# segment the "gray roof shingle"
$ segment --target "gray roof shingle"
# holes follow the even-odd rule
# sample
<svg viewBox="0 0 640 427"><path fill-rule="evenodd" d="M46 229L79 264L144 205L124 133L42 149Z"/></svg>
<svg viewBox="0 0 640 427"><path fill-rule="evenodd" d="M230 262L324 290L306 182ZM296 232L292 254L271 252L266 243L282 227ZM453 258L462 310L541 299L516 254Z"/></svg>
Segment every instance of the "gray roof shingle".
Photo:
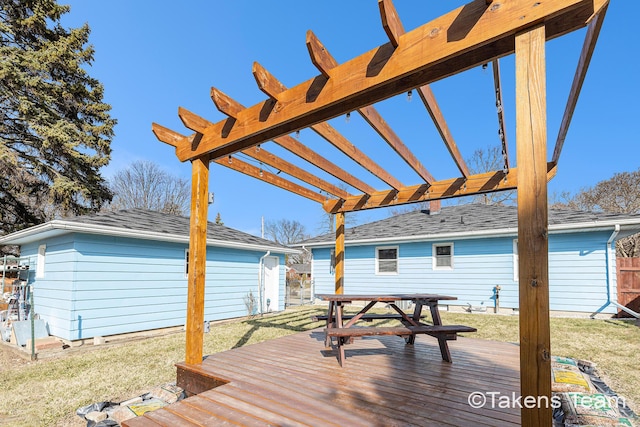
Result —
<svg viewBox="0 0 640 427"><path fill-rule="evenodd" d="M517 228L517 206L474 204L459 205L442 207L439 213L430 214L429 210L417 210L354 227L345 229L345 242L366 240L387 239L396 237L400 239L406 237L458 233L468 233L513 228ZM568 210L551 210L549 212L549 225L588 223L595 223L620 219L636 219L640 227L640 215L631 215L598 213ZM298 245L307 245L335 241L335 236L332 232L306 240Z"/></svg>
<svg viewBox="0 0 640 427"><path fill-rule="evenodd" d="M105 212L69 218L65 218L65 222L78 223L106 227L162 233L189 237L190 219L186 217L142 209L129 209L112 212ZM287 248L272 241L257 237L223 225L208 222L207 238L222 241L267 246Z"/></svg>

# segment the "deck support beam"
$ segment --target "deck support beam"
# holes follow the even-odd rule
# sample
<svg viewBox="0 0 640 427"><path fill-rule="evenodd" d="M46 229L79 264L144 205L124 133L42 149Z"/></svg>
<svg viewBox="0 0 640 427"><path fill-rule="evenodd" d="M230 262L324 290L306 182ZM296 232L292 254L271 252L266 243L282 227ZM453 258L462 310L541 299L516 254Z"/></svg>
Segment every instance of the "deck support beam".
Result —
<svg viewBox="0 0 640 427"><path fill-rule="evenodd" d="M335 255L335 294L344 294L344 270L345 248L345 213L341 212L336 214L336 232Z"/></svg>
<svg viewBox="0 0 640 427"><path fill-rule="evenodd" d="M521 390L522 402L535 398L537 404L530 407L523 405L521 412L522 426L552 426L551 387L548 257L547 171L545 49L545 25L538 25L516 35L515 44L516 88L516 130L518 189L517 196L518 214L519 295Z"/></svg>
<svg viewBox="0 0 640 427"><path fill-rule="evenodd" d="M201 364L203 355L204 309L206 258L206 249L208 218L208 203L209 155L192 159L192 181L190 231L188 275L187 311L186 328L186 351L185 364Z"/></svg>

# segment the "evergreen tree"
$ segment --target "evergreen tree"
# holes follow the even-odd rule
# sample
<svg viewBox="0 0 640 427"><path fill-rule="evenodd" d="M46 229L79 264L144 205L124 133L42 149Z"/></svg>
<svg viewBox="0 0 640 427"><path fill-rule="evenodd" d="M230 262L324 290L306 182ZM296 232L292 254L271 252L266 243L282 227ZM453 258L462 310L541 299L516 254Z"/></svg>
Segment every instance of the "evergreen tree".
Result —
<svg viewBox="0 0 640 427"><path fill-rule="evenodd" d="M110 117L110 106L102 102L103 88L99 81L89 76L83 67L91 65L94 52L92 47L87 45L90 30L87 25L72 30L61 27L60 18L71 8L59 5L53 0L0 0L0 233L7 233L40 223L57 216L76 215L98 210L103 203L111 199L111 193L98 170L109 163L111 150L110 145L116 121Z"/></svg>

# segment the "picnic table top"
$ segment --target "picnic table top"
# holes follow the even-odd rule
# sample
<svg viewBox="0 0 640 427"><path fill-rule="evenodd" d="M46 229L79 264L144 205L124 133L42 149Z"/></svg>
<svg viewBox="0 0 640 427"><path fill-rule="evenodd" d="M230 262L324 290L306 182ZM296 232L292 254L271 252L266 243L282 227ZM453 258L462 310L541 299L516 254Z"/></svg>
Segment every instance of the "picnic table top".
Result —
<svg viewBox="0 0 640 427"><path fill-rule="evenodd" d="M435 294L428 294L416 293L408 294L403 294L316 294L316 297L324 301L338 301L342 302L351 301L371 301L388 302L402 300L429 300L433 301L442 300L456 300L458 297Z"/></svg>

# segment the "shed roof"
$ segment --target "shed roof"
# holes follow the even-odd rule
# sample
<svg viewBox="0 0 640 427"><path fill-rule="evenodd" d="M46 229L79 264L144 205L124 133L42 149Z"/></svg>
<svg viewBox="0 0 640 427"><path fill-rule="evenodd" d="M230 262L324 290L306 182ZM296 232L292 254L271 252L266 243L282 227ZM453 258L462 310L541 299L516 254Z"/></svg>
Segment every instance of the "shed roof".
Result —
<svg viewBox="0 0 640 427"><path fill-rule="evenodd" d="M345 231L345 240L347 244L390 241L425 240L429 239L487 237L499 235L517 235L517 206L474 204L466 204L445 207L438 212L432 213L428 210L419 210L397 215L381 220L350 228ZM640 231L640 215L599 213L582 211L549 209L549 232L576 232L592 230L613 230L616 224L621 226L620 236L630 235ZM306 247L335 245L335 235L329 233L306 240L298 245Z"/></svg>
<svg viewBox="0 0 640 427"><path fill-rule="evenodd" d="M309 263L295 263L290 265L290 269L294 270L296 273L301 274L311 274L312 270L311 269L311 264Z"/></svg>
<svg viewBox="0 0 640 427"><path fill-rule="evenodd" d="M150 240L180 242L188 242L190 219L187 217L142 209L129 209L112 212L105 212L69 218L55 220L0 237L0 244L9 245L20 245L43 239L73 232L145 239ZM268 240L222 225L208 222L207 244L212 246L233 247L241 249L262 250L273 250L281 253L298 251Z"/></svg>

